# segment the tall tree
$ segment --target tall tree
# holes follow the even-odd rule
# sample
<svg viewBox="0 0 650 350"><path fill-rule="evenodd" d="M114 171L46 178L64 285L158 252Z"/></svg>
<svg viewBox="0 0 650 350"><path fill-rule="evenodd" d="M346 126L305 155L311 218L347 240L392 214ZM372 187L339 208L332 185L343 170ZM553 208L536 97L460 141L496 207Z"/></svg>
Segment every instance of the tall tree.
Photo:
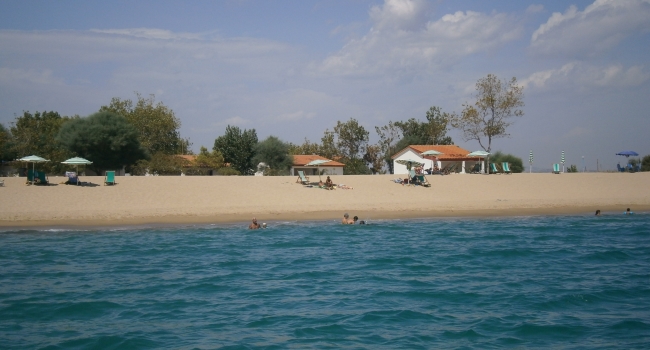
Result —
<svg viewBox="0 0 650 350"><path fill-rule="evenodd" d="M289 148L289 153L292 155L311 155L313 154L320 155L321 144L310 142L306 137L302 145L297 145L290 143L288 144Z"/></svg>
<svg viewBox="0 0 650 350"><path fill-rule="evenodd" d="M13 144L12 136L9 131L9 130L4 127L4 125L0 124L0 161L9 161L13 160L17 158L17 154L12 150Z"/></svg>
<svg viewBox="0 0 650 350"><path fill-rule="evenodd" d="M319 155L328 159L332 160L340 158L341 154L339 150L336 145L335 139L335 135L334 131L330 131L329 129L326 129L322 138L321 139L322 144L320 146Z"/></svg>
<svg viewBox="0 0 650 350"><path fill-rule="evenodd" d="M274 136L269 136L268 138L258 143L255 148L254 164L265 163L268 167L264 174L273 176L282 175L289 175L289 171L293 163L293 156L289 154L289 145Z"/></svg>
<svg viewBox="0 0 650 350"><path fill-rule="evenodd" d="M11 152L20 157L35 154L52 161L40 165L46 172L62 172L66 167L59 163L70 157L70 152L57 141L56 138L62 126L74 118L60 116L59 113L52 111L32 114L26 111L21 116L16 118L10 129L12 137L12 143Z"/></svg>
<svg viewBox="0 0 650 350"><path fill-rule="evenodd" d="M255 129L248 130L244 129L243 132L239 127L227 125L225 134L215 139L213 150L221 152L226 163L230 163L231 167L245 175L250 175L254 173L256 166L253 162L254 152L254 148L258 141L257 135Z"/></svg>
<svg viewBox="0 0 650 350"><path fill-rule="evenodd" d="M426 144L439 145L452 145L453 143L451 137L446 135L449 129L449 121L451 117L451 114L442 111L440 107L432 106L426 113L427 122L425 126L426 132L428 138Z"/></svg>
<svg viewBox="0 0 650 350"><path fill-rule="evenodd" d="M394 122L390 121L387 125L380 127L374 127L379 137L378 145L383 153L383 158L388 168L388 172L393 175L393 162L391 158L393 154L397 151L396 144L400 138L400 129Z"/></svg>
<svg viewBox="0 0 650 350"><path fill-rule="evenodd" d="M487 77L479 79L476 85L477 95L474 105L464 104L464 109L460 116L454 114L451 118L451 125L461 131L465 141L476 140L486 152L491 152L492 139L508 137L507 128L513 123L512 118L523 116L524 112L520 108L524 107L523 94L523 87L518 86L515 76L509 82L503 82L494 75L488 73Z"/></svg>
<svg viewBox="0 0 650 350"><path fill-rule="evenodd" d="M73 154L94 161L89 167L100 174L105 170L117 169L134 164L139 160L148 158L146 151L140 144L137 131L125 118L117 114L105 111L93 114L85 118L75 119L63 124L56 139Z"/></svg>
<svg viewBox="0 0 650 350"><path fill-rule="evenodd" d="M367 145L365 155L364 153L363 159L369 166L369 168L373 174L382 173L382 165L384 161L382 151L380 145Z"/></svg>
<svg viewBox="0 0 650 350"><path fill-rule="evenodd" d="M360 152L365 149L369 139L369 133L364 127L360 125L356 119L352 118L346 122L337 121L337 125L333 128L336 135L337 140L336 144L339 151L344 158L351 159L360 159Z"/></svg>
<svg viewBox="0 0 650 350"><path fill-rule="evenodd" d="M99 111L108 111L121 115L127 119L129 123L133 125L137 131L140 143L151 155L160 152L166 154L182 154L188 147L189 140L182 140L179 131L181 123L173 111L161 102L156 103L154 94L147 98L143 98L140 94L136 92L137 100L135 103L130 99L122 100L116 97L112 99L110 105L101 107Z"/></svg>

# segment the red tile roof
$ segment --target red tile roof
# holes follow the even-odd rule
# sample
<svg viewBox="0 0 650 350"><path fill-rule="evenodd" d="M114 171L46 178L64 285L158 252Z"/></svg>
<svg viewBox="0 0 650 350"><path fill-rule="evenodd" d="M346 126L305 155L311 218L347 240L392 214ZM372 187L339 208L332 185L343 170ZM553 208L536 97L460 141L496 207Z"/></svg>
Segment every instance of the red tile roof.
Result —
<svg viewBox="0 0 650 350"><path fill-rule="evenodd" d="M426 151L433 150L443 153L440 155L435 157L436 158L441 161L459 160L468 159L479 159L477 158L468 158L465 156L471 152L456 145L409 145L409 146L401 150L391 157L393 160L410 148L414 153L420 154ZM424 158L429 159L435 158L431 156L424 156Z"/></svg>
<svg viewBox="0 0 650 350"><path fill-rule="evenodd" d="M303 166L314 160L326 160L328 159L317 155L293 155L293 166ZM330 167L341 167L345 166L345 164L332 160L329 162L321 164L321 166Z"/></svg>

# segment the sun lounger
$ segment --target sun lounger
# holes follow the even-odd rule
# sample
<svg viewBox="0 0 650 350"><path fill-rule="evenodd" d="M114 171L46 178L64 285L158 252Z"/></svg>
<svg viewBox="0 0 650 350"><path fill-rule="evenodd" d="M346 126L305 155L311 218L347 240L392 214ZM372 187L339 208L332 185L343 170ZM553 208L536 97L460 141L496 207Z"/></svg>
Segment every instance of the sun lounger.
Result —
<svg viewBox="0 0 650 350"><path fill-rule="evenodd" d="M490 172L494 174L501 174L501 171L498 169L497 164L493 163L490 163Z"/></svg>
<svg viewBox="0 0 650 350"><path fill-rule="evenodd" d="M510 171L509 163L507 162L503 162L502 165L503 172L506 174L512 174L511 169Z"/></svg>
<svg viewBox="0 0 650 350"><path fill-rule="evenodd" d="M625 167L621 167L620 164L617 164L617 170L620 172L624 172L626 171Z"/></svg>
<svg viewBox="0 0 650 350"><path fill-rule="evenodd" d="M553 165L553 173L556 174L560 174L560 164L556 163L554 164Z"/></svg>
<svg viewBox="0 0 650 350"><path fill-rule="evenodd" d="M106 171L104 185L115 185L115 171Z"/></svg>
<svg viewBox="0 0 650 350"><path fill-rule="evenodd" d="M309 183L309 177L305 176L303 171L298 171L298 178L296 182L304 185L308 185Z"/></svg>
<svg viewBox="0 0 650 350"><path fill-rule="evenodd" d="M69 184L78 185L80 181L76 173L77 172L66 172L66 177L68 177L66 184Z"/></svg>
<svg viewBox="0 0 650 350"><path fill-rule="evenodd" d="M36 173L33 170L29 169L27 171L27 180L26 184L33 184L35 180L34 174Z"/></svg>
<svg viewBox="0 0 650 350"><path fill-rule="evenodd" d="M415 184L418 184L424 187L431 187L431 185L426 178L425 175L421 174L423 175L416 175L416 180Z"/></svg>
<svg viewBox="0 0 650 350"><path fill-rule="evenodd" d="M36 178L35 183L39 185L46 185L49 183L46 175L45 172L36 171Z"/></svg>
<svg viewBox="0 0 650 350"><path fill-rule="evenodd" d="M476 163L471 169L469 172L469 173L474 174L479 174L481 169L480 168L480 163Z"/></svg>

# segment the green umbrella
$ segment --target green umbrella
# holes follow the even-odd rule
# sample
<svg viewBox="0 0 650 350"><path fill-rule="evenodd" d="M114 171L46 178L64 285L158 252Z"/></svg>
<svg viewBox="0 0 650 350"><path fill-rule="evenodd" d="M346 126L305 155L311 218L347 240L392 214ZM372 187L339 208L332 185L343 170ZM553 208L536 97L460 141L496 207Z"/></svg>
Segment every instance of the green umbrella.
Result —
<svg viewBox="0 0 650 350"><path fill-rule="evenodd" d="M35 163L37 163L48 162L49 160L43 158L35 155L30 155L32 156L27 156L17 160L20 161L30 163L34 164L33 165L33 174L35 171ZM33 184L33 179L32 182Z"/></svg>
<svg viewBox="0 0 650 350"><path fill-rule="evenodd" d="M423 156L433 156L437 158L438 155L442 155L444 153L434 150L429 150L422 153L420 154ZM432 159L432 164L431 169L433 169L433 161Z"/></svg>
<svg viewBox="0 0 650 350"><path fill-rule="evenodd" d="M491 154L485 151L482 151L478 150L480 151L475 151L468 154L466 157L471 158L477 157L478 158L484 158L490 155ZM484 173L484 170L483 163L481 160L481 173Z"/></svg>
<svg viewBox="0 0 650 350"><path fill-rule="evenodd" d="M325 159L316 159L304 165L307 166L317 166L317 170L319 175L319 181L321 181L321 175L319 170L319 166L322 164L329 162L331 162L331 160Z"/></svg>
<svg viewBox="0 0 650 350"><path fill-rule="evenodd" d="M424 163L417 161L408 159L408 160L403 159L399 159L395 161L397 162L396 163L404 165L407 167L407 170L412 170L410 169L414 166L424 166Z"/></svg>
<svg viewBox="0 0 650 350"><path fill-rule="evenodd" d="M60 163L70 165L75 165L76 167L76 172L78 176L78 165L85 165L92 164L93 162L83 158L79 157L74 157ZM77 181L77 184L79 184L79 181Z"/></svg>

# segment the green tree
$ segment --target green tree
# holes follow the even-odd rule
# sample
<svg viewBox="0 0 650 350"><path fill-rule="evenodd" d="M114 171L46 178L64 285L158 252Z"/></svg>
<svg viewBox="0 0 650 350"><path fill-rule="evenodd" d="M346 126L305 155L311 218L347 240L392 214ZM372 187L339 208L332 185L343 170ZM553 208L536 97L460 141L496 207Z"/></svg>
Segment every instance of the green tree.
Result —
<svg viewBox="0 0 650 350"><path fill-rule="evenodd" d="M339 149L337 148L335 140L335 132L326 129L322 138L321 139L321 143L318 155L331 160L336 160L341 158L341 154Z"/></svg>
<svg viewBox="0 0 650 350"><path fill-rule="evenodd" d="M254 164L264 163L269 167L264 171L265 175L275 176L282 175L289 175L289 171L293 163L293 156L289 152L289 145L278 138L274 136L268 136L265 140L258 143L255 148Z"/></svg>
<svg viewBox="0 0 650 350"><path fill-rule="evenodd" d="M433 105L426 113L427 122L425 126L427 137L427 144L438 145L454 145L451 137L446 135L449 130L449 122L452 116L446 112L442 112L441 108Z"/></svg>
<svg viewBox="0 0 650 350"><path fill-rule="evenodd" d="M209 153L206 147L201 146L200 151L195 160L195 166L200 167L204 167L214 169L218 169L223 167L224 159L223 155L219 151L215 150Z"/></svg>
<svg viewBox="0 0 650 350"><path fill-rule="evenodd" d="M140 144L137 131L123 116L110 112L98 112L85 118L75 119L63 124L56 139L72 154L94 161L89 167L100 174L105 170L117 169L134 164L139 160L148 158L146 151Z"/></svg>
<svg viewBox="0 0 650 350"><path fill-rule="evenodd" d="M289 153L292 155L311 155L313 154L320 155L321 145L317 143L313 143L305 138L305 139L302 145L297 145L290 143L288 144L289 148Z"/></svg>
<svg viewBox="0 0 650 350"><path fill-rule="evenodd" d="M520 108L524 107L523 94L523 87L517 86L517 81L514 77L508 82L503 82L494 75L490 74L486 77L479 79L476 85L477 94L475 103L471 105L466 103L460 116L454 114L450 116L451 126L460 130L465 141L476 140L486 152L491 152L492 140L498 138L508 137L507 128L513 123L511 118L523 116L524 112Z"/></svg>
<svg viewBox="0 0 650 350"><path fill-rule="evenodd" d="M333 128L337 139L336 145L342 157L349 159L359 159L360 152L365 149L369 139L369 133L364 127L360 125L356 119L352 118L346 122L337 121L337 125Z"/></svg>
<svg viewBox="0 0 650 350"><path fill-rule="evenodd" d="M215 141L213 150L218 151L222 154L226 163L230 163L230 166L239 172L244 175L251 175L255 172L256 164L253 164L253 158L255 154L254 149L258 141L257 135L255 129L248 130L244 129L243 132L239 127L227 125L224 136L218 137Z"/></svg>
<svg viewBox="0 0 650 350"><path fill-rule="evenodd" d="M17 158L17 153L13 151L13 141L12 136L8 129L5 128L4 125L0 124L0 161L11 161Z"/></svg>
<svg viewBox="0 0 650 350"><path fill-rule="evenodd" d="M397 151L396 144L400 138L400 134L399 127L394 124L391 120L387 125L380 127L374 127L379 137L378 145L383 153L383 158L388 168L388 172L392 175L394 171L393 168L393 163L391 158L393 154Z"/></svg>
<svg viewBox="0 0 650 350"><path fill-rule="evenodd" d="M115 113L121 115L127 119L129 123L133 125L137 131L141 145L152 155L159 152L166 154L185 154L185 150L189 149L189 140L185 140L181 139L179 130L181 123L173 111L161 102L155 103L155 96L151 94L149 98L143 98L140 94L136 92L137 100L136 104L131 99L122 100L118 97L113 98L108 106L102 106L99 111L106 111Z"/></svg>
<svg viewBox="0 0 650 350"><path fill-rule="evenodd" d="M56 138L62 126L66 123L77 118L63 117L56 112L52 111L32 114L26 111L21 116L16 118L10 129L12 137L12 142L10 152L20 157L31 155L37 155L52 161L38 165L45 171L58 173L63 172L66 166L59 163L70 157L68 150L58 142Z"/></svg>
<svg viewBox="0 0 650 350"><path fill-rule="evenodd" d="M365 155L364 153L363 160L369 165L369 169L373 174L382 173L382 167L384 160L382 151L380 145L367 145Z"/></svg>
<svg viewBox="0 0 650 350"><path fill-rule="evenodd" d="M180 175L183 169L188 169L191 165L188 161L176 155L169 155L159 152L147 159L142 159L137 161L135 165L131 167L131 173L134 175L146 175L147 173L153 175Z"/></svg>
<svg viewBox="0 0 650 350"><path fill-rule="evenodd" d="M646 172L646 171L650 171L650 155L647 155L643 157L641 161L641 171Z"/></svg>
<svg viewBox="0 0 650 350"><path fill-rule="evenodd" d="M500 151L498 151L491 155L491 162L497 163L508 162L510 166L510 170L514 173L522 173L524 170L523 162L522 159L511 154L505 154Z"/></svg>

